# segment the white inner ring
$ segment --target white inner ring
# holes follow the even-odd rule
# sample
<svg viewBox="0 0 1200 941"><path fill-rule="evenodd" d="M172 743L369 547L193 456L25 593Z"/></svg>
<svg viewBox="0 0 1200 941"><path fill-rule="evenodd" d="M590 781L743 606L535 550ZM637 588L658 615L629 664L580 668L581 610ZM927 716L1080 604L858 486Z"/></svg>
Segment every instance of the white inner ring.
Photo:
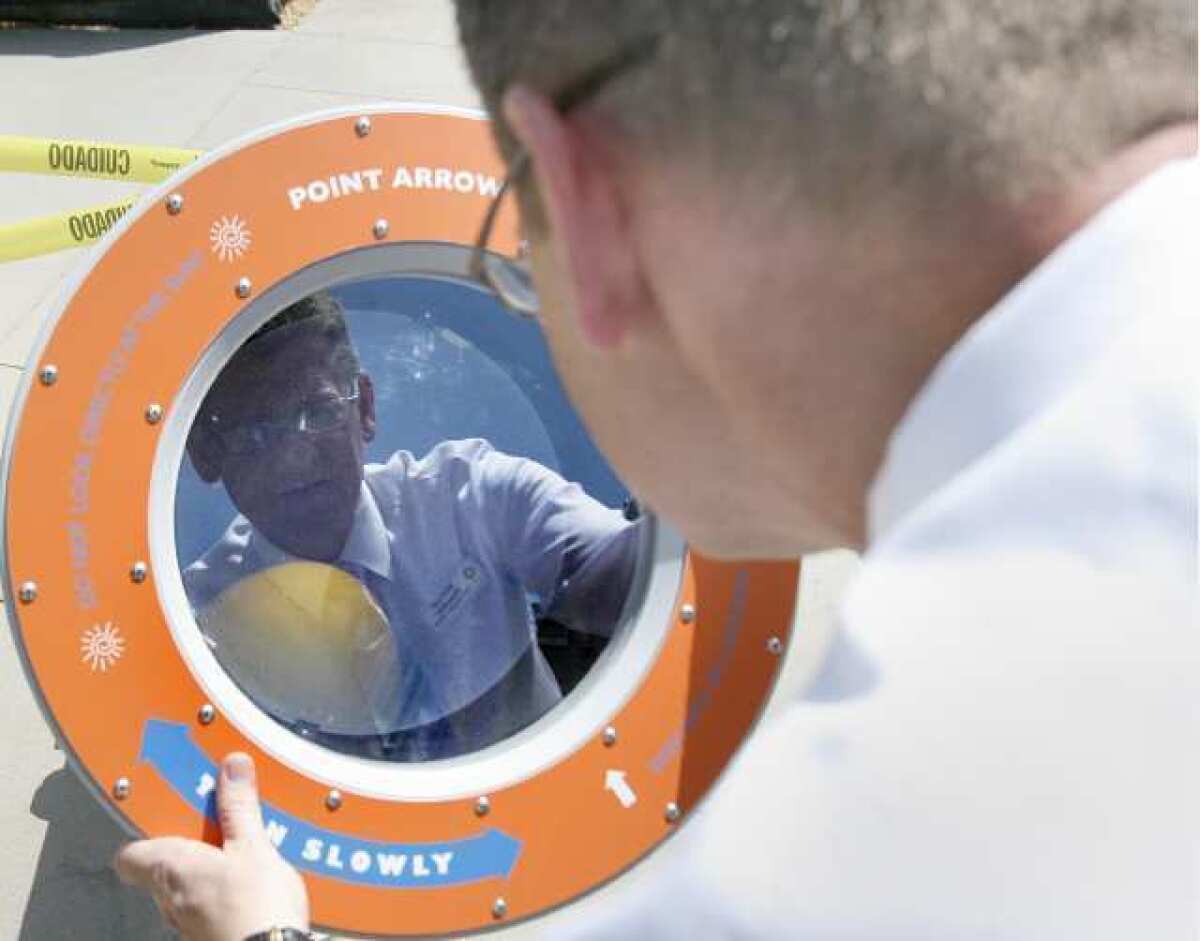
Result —
<svg viewBox="0 0 1200 941"><path fill-rule="evenodd" d="M353 281L390 276L420 276L451 279L469 286L466 269L470 249L443 243L408 243L367 247L308 266L255 299L222 331L187 378L164 422L153 469L148 505L150 554L159 601L182 658L220 715L260 748L301 775L347 792L385 800L446 801L489 793L527 779L560 762L598 734L625 705L649 673L672 626L684 555L682 538L656 518L648 517L637 573L611 641L585 677L563 702L529 727L503 741L468 755L422 763L392 763L336 753L299 737L268 717L230 678L201 636L184 590L175 542L175 497L187 436L206 392L228 360L259 326L290 304L321 289Z"/></svg>

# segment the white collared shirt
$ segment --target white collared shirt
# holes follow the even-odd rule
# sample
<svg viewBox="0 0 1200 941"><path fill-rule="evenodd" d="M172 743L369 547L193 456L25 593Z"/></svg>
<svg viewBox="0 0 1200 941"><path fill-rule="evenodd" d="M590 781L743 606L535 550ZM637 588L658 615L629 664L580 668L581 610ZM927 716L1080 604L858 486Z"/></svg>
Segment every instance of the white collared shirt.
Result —
<svg viewBox="0 0 1200 941"><path fill-rule="evenodd" d="M577 915L581 938L964 939L1195 941L1197 936L1200 714L1197 617L1196 391L1200 169L1191 161L1164 167L1118 198L1050 255L963 338L938 366L896 430L870 498L870 551L842 610L842 629L814 686L759 731L694 821L633 880L628 893Z"/></svg>
<svg viewBox="0 0 1200 941"><path fill-rule="evenodd" d="M529 679L539 687L521 698L522 707L538 714L507 717L514 730L529 723L561 698L553 673L538 651L528 595L538 595L547 615L580 630L607 635L616 624L636 561L639 528L539 463L498 452L482 439L443 442L421 459L400 450L385 464L367 466L350 533L337 564L365 582L388 617L403 667L417 672L395 686L404 693L391 729L401 731L445 717L469 705L502 679L531 648L536 662ZM294 558L271 543L240 515L211 548L182 572L192 606L199 609L240 578ZM575 602L576 596L589 599L585 609Z"/></svg>

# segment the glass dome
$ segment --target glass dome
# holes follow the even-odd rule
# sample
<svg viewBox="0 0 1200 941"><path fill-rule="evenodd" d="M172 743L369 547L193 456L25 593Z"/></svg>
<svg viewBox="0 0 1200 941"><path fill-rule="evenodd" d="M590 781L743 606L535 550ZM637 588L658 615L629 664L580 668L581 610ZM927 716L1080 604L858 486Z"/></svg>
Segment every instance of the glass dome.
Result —
<svg viewBox="0 0 1200 941"><path fill-rule="evenodd" d="M406 275L343 281L305 295L272 314L228 359L208 387L190 430L176 490L175 543L185 591L200 633L222 668L259 708L291 732L336 751L385 761L425 761L467 754L510 737L555 708L589 670L620 622L639 562L640 528L635 507L586 434L558 384L537 326L508 316L494 299L465 282L443 277Z"/></svg>

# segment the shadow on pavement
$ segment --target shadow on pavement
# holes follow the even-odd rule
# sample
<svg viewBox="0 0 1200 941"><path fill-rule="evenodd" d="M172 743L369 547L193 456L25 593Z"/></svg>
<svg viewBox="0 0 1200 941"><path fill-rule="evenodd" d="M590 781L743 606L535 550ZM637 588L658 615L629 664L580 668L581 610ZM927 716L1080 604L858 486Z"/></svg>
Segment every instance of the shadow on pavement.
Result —
<svg viewBox="0 0 1200 941"><path fill-rule="evenodd" d="M168 941L176 936L164 926L150 897L125 888L119 881L111 865L113 854L128 839L67 766L46 777L34 796L30 812L48 823L18 941L125 941Z"/></svg>

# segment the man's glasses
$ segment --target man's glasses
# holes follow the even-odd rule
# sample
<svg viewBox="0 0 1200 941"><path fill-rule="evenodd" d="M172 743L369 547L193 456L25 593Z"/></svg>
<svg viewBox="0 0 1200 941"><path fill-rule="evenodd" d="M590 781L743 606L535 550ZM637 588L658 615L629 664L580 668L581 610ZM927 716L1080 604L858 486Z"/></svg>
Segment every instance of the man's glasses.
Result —
<svg viewBox="0 0 1200 941"><path fill-rule="evenodd" d="M540 306L529 267L523 255L512 258L493 252L488 248L503 199L529 168L529 154L520 148L510 162L508 172L485 216L470 259L469 274L497 296L508 309L521 317L534 318L540 313ZM631 46L587 71L554 97L554 105L560 115L565 115L591 97L620 74L648 60L658 49L660 36L651 36Z"/></svg>
<svg viewBox="0 0 1200 941"><path fill-rule="evenodd" d="M263 452L294 436L320 434L344 425L349 419L360 394L357 389L345 395L315 397L302 402L283 417L243 422L225 427L217 415L210 416L210 424L229 453L240 457Z"/></svg>

